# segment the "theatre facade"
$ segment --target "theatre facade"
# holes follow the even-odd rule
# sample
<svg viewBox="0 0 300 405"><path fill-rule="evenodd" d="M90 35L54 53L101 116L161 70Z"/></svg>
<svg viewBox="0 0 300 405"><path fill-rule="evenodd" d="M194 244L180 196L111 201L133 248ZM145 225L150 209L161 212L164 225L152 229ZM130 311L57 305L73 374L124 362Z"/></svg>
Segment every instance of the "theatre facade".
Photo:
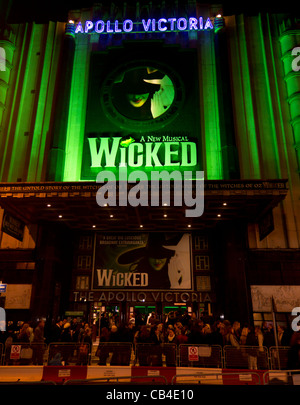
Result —
<svg viewBox="0 0 300 405"><path fill-rule="evenodd" d="M138 3L134 5L118 4L70 11L68 21L26 22L7 20L0 33L2 63L0 71L0 149L2 158L0 164L0 256L1 306L5 308L8 319L21 320L78 316L90 322L95 321L103 311L115 312L125 322L136 310L146 314L155 311L160 317L176 309L245 322L271 321L271 297L275 298L278 320L286 325L290 322L292 309L300 305L300 186L299 181L300 147L300 80L296 49L300 35L299 21L294 14L224 15L221 5L204 5L195 0L185 5L169 2L159 5Z"/></svg>

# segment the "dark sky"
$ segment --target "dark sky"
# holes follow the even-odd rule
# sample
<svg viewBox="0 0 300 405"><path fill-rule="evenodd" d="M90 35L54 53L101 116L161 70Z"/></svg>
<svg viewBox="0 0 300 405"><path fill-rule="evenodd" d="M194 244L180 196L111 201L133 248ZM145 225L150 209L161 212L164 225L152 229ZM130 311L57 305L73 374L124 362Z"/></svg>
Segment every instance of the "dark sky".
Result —
<svg viewBox="0 0 300 405"><path fill-rule="evenodd" d="M90 7L96 2L105 4L118 3L120 0L114 0L110 1L106 0L91 1L83 0L48 0L44 1L38 0L11 0L13 5L11 8L10 18L11 22L15 22L32 20L41 22L50 20L66 21L68 12L68 10L72 9ZM260 12L291 13L295 15L299 6L298 0L277 0L269 1L263 0L246 0L235 1L229 0L220 1L203 0L203 3L210 4L223 4L224 15L229 15L242 13L251 14L256 14ZM126 0L129 5L131 3L136 4L136 0ZM149 3L149 0L140 0L140 3ZM152 3L156 3L161 4L162 1L152 0ZM120 1L121 5L124 1Z"/></svg>

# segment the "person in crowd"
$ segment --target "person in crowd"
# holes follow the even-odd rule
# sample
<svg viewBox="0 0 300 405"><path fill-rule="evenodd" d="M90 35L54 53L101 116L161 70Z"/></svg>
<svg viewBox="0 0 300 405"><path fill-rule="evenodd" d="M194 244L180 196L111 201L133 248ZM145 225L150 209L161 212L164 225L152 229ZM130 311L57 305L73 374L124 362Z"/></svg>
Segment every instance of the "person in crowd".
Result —
<svg viewBox="0 0 300 405"><path fill-rule="evenodd" d="M164 343L163 325L162 323L160 323L153 325L153 327L151 328L151 332L150 334L152 343L159 344Z"/></svg>
<svg viewBox="0 0 300 405"><path fill-rule="evenodd" d="M106 327L101 328L100 338L100 342L107 342L109 341L109 337L110 333L109 329L105 326Z"/></svg>
<svg viewBox="0 0 300 405"><path fill-rule="evenodd" d="M247 336L249 332L249 328L248 324L245 324L241 331L240 341L241 345L246 345Z"/></svg>
<svg viewBox="0 0 300 405"><path fill-rule="evenodd" d="M121 340L121 338L119 330L117 326L116 325L112 325L111 330L109 337L109 342L120 342Z"/></svg>
<svg viewBox="0 0 300 405"><path fill-rule="evenodd" d="M169 325L168 328L166 340L166 343L173 343L177 344L178 343L173 325Z"/></svg>
<svg viewBox="0 0 300 405"><path fill-rule="evenodd" d="M30 327L28 323L23 323L22 328L21 326L20 332L18 336L18 340L19 342L30 343Z"/></svg>
<svg viewBox="0 0 300 405"><path fill-rule="evenodd" d="M57 321L53 327L51 331L50 342L59 342L61 339L63 325L63 321L61 320L57 320Z"/></svg>
<svg viewBox="0 0 300 405"><path fill-rule="evenodd" d="M211 330L210 340L211 344L216 345L218 345L222 347L224 346L224 341L225 327L223 323L219 320L217 320L212 326L212 332Z"/></svg>
<svg viewBox="0 0 300 405"><path fill-rule="evenodd" d="M146 325L142 325L138 331L137 332L135 336L135 342L138 343L151 343L150 328Z"/></svg>
<svg viewBox="0 0 300 405"><path fill-rule="evenodd" d="M273 324L269 322L263 322L262 328L261 328L264 338L264 345L268 348L272 346L275 346L275 338L274 333Z"/></svg>
<svg viewBox="0 0 300 405"><path fill-rule="evenodd" d="M188 342L187 326L183 326L179 329L179 333L177 333L176 337L177 343L178 345L183 344L187 344Z"/></svg>
<svg viewBox="0 0 300 405"><path fill-rule="evenodd" d="M232 325L230 325L227 330L226 339L226 344L229 345L230 345L238 349L240 349L240 343L238 339L236 333L235 335L234 329Z"/></svg>
<svg viewBox="0 0 300 405"><path fill-rule="evenodd" d="M43 357L45 350L45 341L44 332L45 322L42 318L42 320L40 320L37 326L34 330L34 337L32 343L33 343L32 347L33 351L32 360L34 365L43 365Z"/></svg>
<svg viewBox="0 0 300 405"><path fill-rule="evenodd" d="M87 326L84 330L84 332L81 337L80 341L80 345L78 349L78 360L77 365L86 365L88 364L89 356L91 352L92 348L92 330L91 328Z"/></svg>

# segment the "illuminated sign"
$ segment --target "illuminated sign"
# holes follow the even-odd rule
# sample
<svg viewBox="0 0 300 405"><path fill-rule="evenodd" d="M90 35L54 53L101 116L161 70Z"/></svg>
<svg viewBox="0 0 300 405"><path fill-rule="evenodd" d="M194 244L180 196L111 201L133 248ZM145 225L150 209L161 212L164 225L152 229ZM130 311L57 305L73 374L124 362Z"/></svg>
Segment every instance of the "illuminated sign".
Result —
<svg viewBox="0 0 300 405"><path fill-rule="evenodd" d="M193 17L188 18L182 17L180 18L176 18L144 19L140 22L134 22L130 19L126 19L122 23L117 20L113 21L107 20L108 21L99 20L94 22L90 20L85 21L85 23L78 22L75 29L75 34L79 33L84 34L96 33L100 34L129 33L142 33L165 32L198 31L206 31L214 28L213 24L210 18L205 18L201 17L197 18Z"/></svg>
<svg viewBox="0 0 300 405"><path fill-rule="evenodd" d="M131 137L123 142L121 137L107 138L88 138L91 160L91 167L116 167L120 166L139 167L150 167L148 168L168 166L169 167L177 167L181 166L188 167L195 167L197 164L197 146L195 142L189 142L187 137L174 137L179 141L171 142L172 137L166 136L157 137L149 136L141 136L140 142L137 142ZM153 138L155 138L156 142L152 142ZM185 142L179 142L182 138Z"/></svg>
<svg viewBox="0 0 300 405"><path fill-rule="evenodd" d="M94 270L92 288L94 290L137 289L170 290L187 290L192 288L192 281L190 261L190 234L186 233L151 233L147 234L141 233L135 234L125 233L123 234L98 234L95 236L96 240L96 246L94 256Z"/></svg>

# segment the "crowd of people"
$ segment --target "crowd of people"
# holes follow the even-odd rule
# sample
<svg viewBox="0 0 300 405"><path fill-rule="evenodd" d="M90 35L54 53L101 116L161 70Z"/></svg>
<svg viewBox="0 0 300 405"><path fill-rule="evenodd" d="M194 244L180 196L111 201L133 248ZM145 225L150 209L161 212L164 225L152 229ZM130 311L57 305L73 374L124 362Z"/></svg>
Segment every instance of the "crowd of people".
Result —
<svg viewBox="0 0 300 405"><path fill-rule="evenodd" d="M45 343L60 342L88 343L91 348L98 335L99 342L129 342L134 344L141 343L149 343L158 344L162 343L185 344L197 344L218 345L222 347L229 345L239 348L246 346L269 347L277 345L291 348L291 368L300 368L300 332L295 332L291 329L277 325L277 340L274 334L273 323L265 322L260 326L253 326L241 323L237 321L231 322L227 320L214 320L210 317L197 317L195 313L190 314L186 312L182 314L173 311L162 318L153 312L146 317L137 312L125 323L121 322L117 314L102 314L101 320L95 321L91 324L86 323L75 318L71 320L67 319L59 320L49 327L45 329L45 321L41 320L34 328L30 323L24 322L18 325L8 323L7 331L2 333L0 343L15 342Z"/></svg>
<svg viewBox="0 0 300 405"><path fill-rule="evenodd" d="M146 318L142 317L139 313L135 314L126 324L116 324L110 325L106 322L101 321L101 333L100 340L105 341L130 341L134 343L171 343L182 344L186 343L197 344L220 345L220 346L231 345L238 348L242 345L259 346L271 347L276 345L273 326L272 322L265 322L260 326L253 326L246 324L242 324L237 321L231 322L227 320L214 320L210 317L202 317L198 318L195 313L189 314L186 312L182 314L171 311L163 321L157 314L152 313ZM294 332L290 329L277 325L278 345L283 346L289 346L300 342L300 334Z"/></svg>

